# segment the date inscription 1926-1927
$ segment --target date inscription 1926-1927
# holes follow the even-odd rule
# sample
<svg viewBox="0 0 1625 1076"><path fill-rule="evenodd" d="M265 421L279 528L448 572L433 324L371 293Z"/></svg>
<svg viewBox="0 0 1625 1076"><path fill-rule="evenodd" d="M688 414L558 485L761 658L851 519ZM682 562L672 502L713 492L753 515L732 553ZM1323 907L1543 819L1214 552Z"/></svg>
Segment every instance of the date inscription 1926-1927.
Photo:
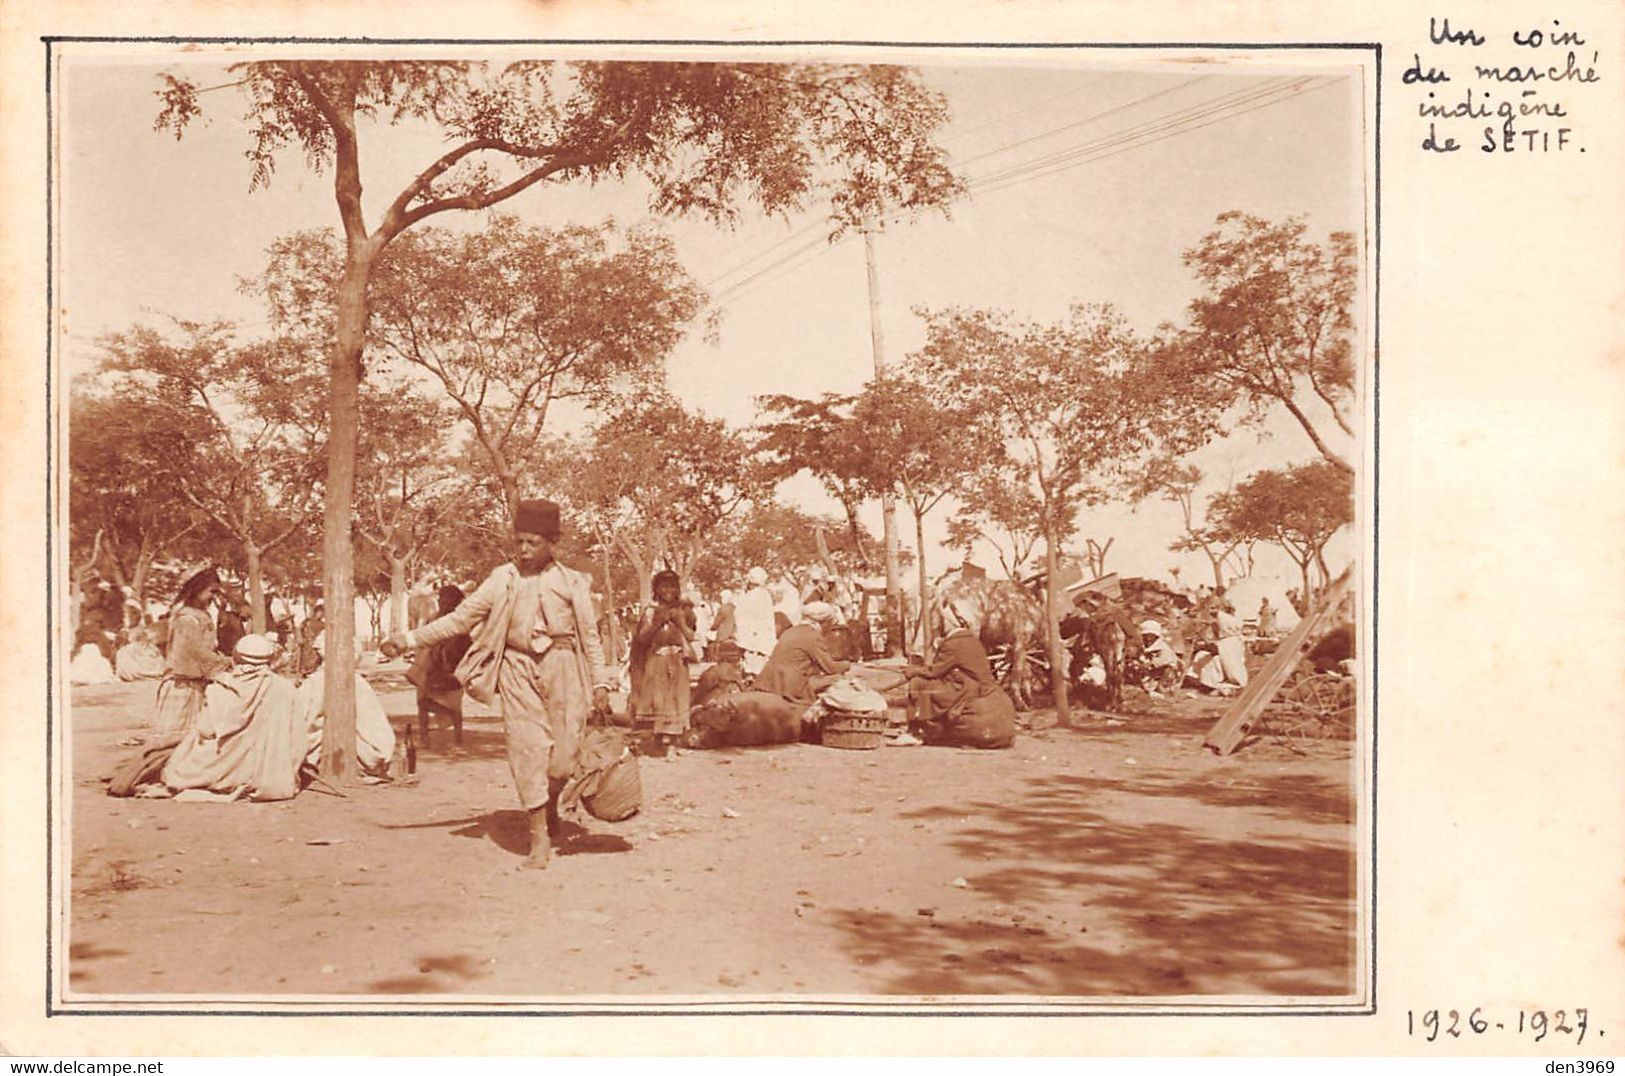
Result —
<svg viewBox="0 0 1625 1076"><path fill-rule="evenodd" d="M1483 1006L1467 1011L1452 1009L1406 1010L1407 1034L1432 1042L1444 1037L1453 1038L1491 1033L1529 1035L1533 1042L1541 1042L1549 1036L1560 1035L1574 1036L1574 1044L1581 1044L1587 1036L1589 1014L1586 1008L1547 1010L1540 1009L1497 1012ZM1601 1073L1612 1073L1612 1062L1607 1067L1591 1070ZM1596 1029L1595 1037L1606 1036L1606 1031Z"/></svg>

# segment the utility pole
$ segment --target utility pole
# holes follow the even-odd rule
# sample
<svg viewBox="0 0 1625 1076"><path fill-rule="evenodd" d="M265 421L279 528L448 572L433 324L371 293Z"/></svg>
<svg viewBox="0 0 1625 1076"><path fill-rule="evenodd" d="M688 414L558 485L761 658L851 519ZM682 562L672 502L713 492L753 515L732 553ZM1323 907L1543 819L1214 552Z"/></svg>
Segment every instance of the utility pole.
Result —
<svg viewBox="0 0 1625 1076"><path fill-rule="evenodd" d="M885 619L886 631L886 653L892 656L903 653L904 633L898 547L894 496L888 491L882 494L883 534L886 581ZM879 284L874 245L875 223L866 220L862 228L867 270L871 335L875 375L877 379L884 376L885 368L883 337L880 315Z"/></svg>

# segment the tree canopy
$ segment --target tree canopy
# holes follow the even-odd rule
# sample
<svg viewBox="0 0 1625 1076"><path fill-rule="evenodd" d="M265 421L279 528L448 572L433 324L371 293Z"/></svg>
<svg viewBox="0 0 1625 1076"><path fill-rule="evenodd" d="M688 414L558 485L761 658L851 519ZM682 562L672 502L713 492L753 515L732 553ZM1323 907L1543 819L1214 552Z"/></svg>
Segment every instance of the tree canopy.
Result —
<svg viewBox="0 0 1625 1076"><path fill-rule="evenodd" d="M1309 240L1306 221L1296 217L1277 223L1234 211L1219 216L1218 227L1185 252L1185 261L1206 290L1190 304L1190 327L1165 354L1178 375L1203 388L1215 408L1245 403L1258 418L1271 405L1286 408L1326 460L1348 475L1354 472L1346 450L1338 447L1326 425L1327 418L1347 437L1353 437L1354 375L1352 309L1356 293L1358 258L1354 235L1334 231L1323 245Z"/></svg>
<svg viewBox="0 0 1625 1076"><path fill-rule="evenodd" d="M1326 461L1318 460L1281 469L1260 471L1227 492L1213 496L1209 511L1221 534L1235 538L1270 541L1281 546L1301 569L1305 597L1311 594L1310 564L1318 566L1322 588L1330 579L1324 556L1325 547L1338 530L1353 521L1353 482L1350 475Z"/></svg>

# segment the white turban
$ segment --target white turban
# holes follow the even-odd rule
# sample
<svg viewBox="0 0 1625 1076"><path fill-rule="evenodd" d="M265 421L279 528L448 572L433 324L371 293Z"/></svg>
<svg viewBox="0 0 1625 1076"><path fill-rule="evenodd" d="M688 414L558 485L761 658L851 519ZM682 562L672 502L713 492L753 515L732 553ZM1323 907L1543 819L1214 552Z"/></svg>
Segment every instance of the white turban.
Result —
<svg viewBox="0 0 1625 1076"><path fill-rule="evenodd" d="M824 623L833 620L837 614L834 606L825 602L815 601L805 604L802 608L802 614L805 619L820 623Z"/></svg>
<svg viewBox="0 0 1625 1076"><path fill-rule="evenodd" d="M251 633L243 636L235 645L234 654L237 660L242 663L252 665L268 664L276 654L276 646L267 636Z"/></svg>
<svg viewBox="0 0 1625 1076"><path fill-rule="evenodd" d="M747 576L748 581L754 586L762 586L766 584L768 580L767 572L759 566L751 568Z"/></svg>

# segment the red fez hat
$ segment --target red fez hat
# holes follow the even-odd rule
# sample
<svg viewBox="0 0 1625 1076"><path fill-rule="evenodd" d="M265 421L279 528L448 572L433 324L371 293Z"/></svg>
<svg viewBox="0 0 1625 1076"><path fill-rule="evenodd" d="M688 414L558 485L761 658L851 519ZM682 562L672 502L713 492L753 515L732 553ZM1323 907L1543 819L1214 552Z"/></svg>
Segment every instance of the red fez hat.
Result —
<svg viewBox="0 0 1625 1076"><path fill-rule="evenodd" d="M521 500L514 515L514 526L516 531L524 533L539 534L551 540L559 536L561 527L560 520L560 509L557 503L543 499Z"/></svg>

